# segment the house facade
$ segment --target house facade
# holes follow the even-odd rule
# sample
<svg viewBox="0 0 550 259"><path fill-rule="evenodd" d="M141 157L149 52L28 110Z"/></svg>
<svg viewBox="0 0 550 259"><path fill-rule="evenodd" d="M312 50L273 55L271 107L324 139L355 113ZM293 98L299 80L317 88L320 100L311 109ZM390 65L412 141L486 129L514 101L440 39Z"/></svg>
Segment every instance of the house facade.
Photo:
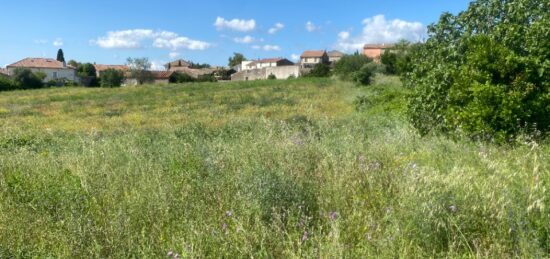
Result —
<svg viewBox="0 0 550 259"><path fill-rule="evenodd" d="M317 65L317 64L324 63L329 63L329 58L327 52L323 50L310 50L303 52L303 53L300 58L300 65L302 69L310 69Z"/></svg>
<svg viewBox="0 0 550 259"><path fill-rule="evenodd" d="M292 66L294 63L287 59L283 58L266 58L268 59L264 59L253 61L251 62L246 65L247 69L245 70L256 69L260 69L268 67Z"/></svg>
<svg viewBox="0 0 550 259"><path fill-rule="evenodd" d="M376 61L380 61L381 55L388 49L392 49L394 46L394 44L366 44L363 49L363 54L368 57Z"/></svg>
<svg viewBox="0 0 550 259"><path fill-rule="evenodd" d="M329 60L330 63L333 64L339 61L345 54L339 51L334 50L327 53Z"/></svg>
<svg viewBox="0 0 550 259"><path fill-rule="evenodd" d="M191 63L188 61L182 60L184 59L180 59L168 63L164 65L167 70L171 70L174 68L187 68L191 67Z"/></svg>
<svg viewBox="0 0 550 259"><path fill-rule="evenodd" d="M54 59L44 58L27 58L7 66L8 75L12 76L16 69L20 68L27 69L31 70L33 73L38 72L43 72L46 76L44 82L55 80L63 79L73 81L77 81L78 79L76 75L76 69L70 66L68 66L63 62L58 61Z"/></svg>
<svg viewBox="0 0 550 259"><path fill-rule="evenodd" d="M9 77L8 70L3 68L0 68L0 76L7 77Z"/></svg>

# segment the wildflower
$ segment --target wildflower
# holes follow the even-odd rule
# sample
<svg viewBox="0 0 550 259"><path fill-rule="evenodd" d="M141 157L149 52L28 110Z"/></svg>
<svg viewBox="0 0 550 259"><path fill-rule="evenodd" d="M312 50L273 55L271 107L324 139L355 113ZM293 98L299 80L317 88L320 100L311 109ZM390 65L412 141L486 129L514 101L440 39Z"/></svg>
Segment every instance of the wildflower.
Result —
<svg viewBox="0 0 550 259"><path fill-rule="evenodd" d="M167 254L167 257L172 257L174 255L173 251L169 251Z"/></svg>
<svg viewBox="0 0 550 259"><path fill-rule="evenodd" d="M309 233L307 232L309 231L305 230L301 239L302 242L305 242L308 238Z"/></svg>
<svg viewBox="0 0 550 259"><path fill-rule="evenodd" d="M338 213L334 211L333 211L329 213L329 218L334 221L335 220L338 218Z"/></svg>
<svg viewBox="0 0 550 259"><path fill-rule="evenodd" d="M448 208L451 213L456 213L457 211L457 207L454 205L450 205L452 206L448 206L450 207Z"/></svg>
<svg viewBox="0 0 550 259"><path fill-rule="evenodd" d="M228 217L231 217L233 214L231 210L227 210L229 211L226 211L225 215Z"/></svg>

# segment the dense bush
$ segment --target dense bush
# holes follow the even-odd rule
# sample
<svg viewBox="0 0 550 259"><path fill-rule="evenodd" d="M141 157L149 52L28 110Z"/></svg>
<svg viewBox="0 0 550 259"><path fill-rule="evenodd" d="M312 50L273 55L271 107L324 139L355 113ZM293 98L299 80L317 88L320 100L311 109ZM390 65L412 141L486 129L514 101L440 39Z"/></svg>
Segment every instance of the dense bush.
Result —
<svg viewBox="0 0 550 259"><path fill-rule="evenodd" d="M352 74L352 77L353 81L361 85L369 85L371 82L371 80L374 75L376 70L379 66L379 65L373 63L369 63L364 65L357 71Z"/></svg>
<svg viewBox="0 0 550 259"><path fill-rule="evenodd" d="M43 81L45 77L46 77L44 73L33 73L30 69L18 68L14 70L13 80L17 84L19 88L24 89L34 89L41 88L44 86Z"/></svg>
<svg viewBox="0 0 550 259"><path fill-rule="evenodd" d="M1 76L0 77L0 91L4 91L13 90L17 89L17 86L14 81L7 77Z"/></svg>
<svg viewBox="0 0 550 259"><path fill-rule="evenodd" d="M100 83L101 87L120 87L124 79L124 73L121 71L114 69L108 69L100 73Z"/></svg>
<svg viewBox="0 0 550 259"><path fill-rule="evenodd" d="M274 75L274 74L270 74L267 79L270 80L274 80L278 78Z"/></svg>
<svg viewBox="0 0 550 259"><path fill-rule="evenodd" d="M212 74L205 74L203 75L199 75L197 79L196 78L196 82L215 82L217 81L216 77Z"/></svg>
<svg viewBox="0 0 550 259"><path fill-rule="evenodd" d="M343 57L337 62L335 63L334 68L334 74L338 76L340 79L348 81L353 81L353 74L361 69L365 65L372 62L372 59L369 58L356 52L355 54L351 55L347 55Z"/></svg>
<svg viewBox="0 0 550 259"><path fill-rule="evenodd" d="M84 63L82 64L78 64L77 67L77 76L84 80L82 80L83 85L88 86L99 86L99 81L96 74L96 70L93 64L89 63Z"/></svg>
<svg viewBox="0 0 550 259"><path fill-rule="evenodd" d="M196 79L189 75L185 73L174 72L170 77L169 80L170 83L182 83L195 82L196 80Z"/></svg>
<svg viewBox="0 0 550 259"><path fill-rule="evenodd" d="M385 73L395 75L400 75L410 71L413 65L411 62L411 52L415 49L419 47L421 43L412 44L405 40L399 42L391 49L386 50L381 56L380 62L384 65L386 69Z"/></svg>
<svg viewBox="0 0 550 259"><path fill-rule="evenodd" d="M429 27L429 40L411 53L412 70L404 75L405 84L413 89L409 107L409 114L413 125L424 135L432 131L455 133L461 132L472 138L499 141L504 141L524 132L531 133L547 132L550 126L550 72L550 12L550 2L533 0L480 0L470 4L468 10L456 16L447 13L442 15L439 22Z"/></svg>
<svg viewBox="0 0 550 259"><path fill-rule="evenodd" d="M308 73L303 76L307 77L329 77L331 74L331 70L330 65L324 63L320 63L316 65L315 65L312 70Z"/></svg>

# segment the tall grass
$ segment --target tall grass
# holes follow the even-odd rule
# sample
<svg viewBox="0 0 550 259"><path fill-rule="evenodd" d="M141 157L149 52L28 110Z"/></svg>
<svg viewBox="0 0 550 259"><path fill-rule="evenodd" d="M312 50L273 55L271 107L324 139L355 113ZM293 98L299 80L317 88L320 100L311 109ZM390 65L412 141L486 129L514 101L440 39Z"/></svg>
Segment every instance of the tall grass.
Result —
<svg viewBox="0 0 550 259"><path fill-rule="evenodd" d="M0 258L37 257L82 257L89 258L164 257L170 252L186 257L352 257L547 257L550 252L549 144L526 141L511 147L451 140L436 136L418 138L402 114L406 92L396 78L378 77L373 86L358 88L349 84L326 79L217 84L196 84L176 86L111 89L54 89L1 93L0 103Z"/></svg>

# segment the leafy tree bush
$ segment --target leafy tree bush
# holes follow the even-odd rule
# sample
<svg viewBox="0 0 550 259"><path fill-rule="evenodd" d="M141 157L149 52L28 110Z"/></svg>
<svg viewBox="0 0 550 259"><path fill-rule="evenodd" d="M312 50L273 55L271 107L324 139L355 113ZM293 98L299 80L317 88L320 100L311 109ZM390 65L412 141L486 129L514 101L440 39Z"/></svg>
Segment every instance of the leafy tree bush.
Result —
<svg viewBox="0 0 550 259"><path fill-rule="evenodd" d="M99 81L96 74L96 70L94 65L90 63L82 63L77 65L77 76L81 78L82 79L82 83L86 86L99 86Z"/></svg>
<svg viewBox="0 0 550 259"><path fill-rule="evenodd" d="M43 80L46 76L44 73L33 73L30 69L18 68L14 70L13 80L18 86L18 88L25 89L35 89L44 87Z"/></svg>
<svg viewBox="0 0 550 259"><path fill-rule="evenodd" d="M196 78L196 82L215 82L217 81L216 77L212 74L205 74L203 75L199 75L197 79Z"/></svg>
<svg viewBox="0 0 550 259"><path fill-rule="evenodd" d="M100 83L101 87L120 87L124 79L124 72L114 69L108 69L101 72L100 77Z"/></svg>
<svg viewBox="0 0 550 259"><path fill-rule="evenodd" d="M171 83L182 83L195 82L196 80L196 79L189 75L185 73L181 73L178 72L174 73L170 76L169 81Z"/></svg>
<svg viewBox="0 0 550 259"><path fill-rule="evenodd" d="M311 71L305 75L303 76L308 77L329 77L331 74L331 70L330 65L324 63L320 63L316 65L315 65Z"/></svg>
<svg viewBox="0 0 550 259"><path fill-rule="evenodd" d="M386 66L386 74L394 74L399 75L410 71L411 63L411 51L418 47L421 43L412 44L405 40L401 40L391 49L386 50L381 56L381 63Z"/></svg>
<svg viewBox="0 0 550 259"><path fill-rule="evenodd" d="M339 60L339 61L335 63L334 68L334 74L338 76L341 80L353 81L353 74L361 69L365 65L372 62L372 59L369 58L356 52L355 54L351 55L346 55Z"/></svg>
<svg viewBox="0 0 550 259"><path fill-rule="evenodd" d="M352 77L354 82L355 82L361 85L369 85L371 82L372 77L373 77L376 70L379 65L373 63L370 63L363 65L363 67L357 71L353 73Z"/></svg>
<svg viewBox="0 0 550 259"><path fill-rule="evenodd" d="M523 132L532 133L547 132L550 126L550 58L550 2L534 0L479 0L471 3L467 10L455 16L448 13L443 14L438 23L429 26L429 38L426 43L414 50L411 54L412 71L404 75L404 83L413 90L410 100L408 111L412 123L423 135L432 132L463 133L472 138L486 140L505 141Z"/></svg>
<svg viewBox="0 0 550 259"><path fill-rule="evenodd" d="M267 79L270 80L276 80L277 78L274 74L270 74Z"/></svg>
<svg viewBox="0 0 550 259"><path fill-rule="evenodd" d="M130 70L130 77L136 79L139 85L140 84L149 83L154 81L154 77L150 70L151 66L151 64L148 59L149 58L128 58L127 60L128 66Z"/></svg>
<svg viewBox="0 0 550 259"><path fill-rule="evenodd" d="M17 84L14 81L7 77L1 76L0 77L0 91L5 91L14 90L18 88Z"/></svg>
<svg viewBox="0 0 550 259"><path fill-rule="evenodd" d="M228 62L228 66L231 68L235 66L240 65L242 62L247 60L243 54L239 53L234 53L232 57L229 58Z"/></svg>

